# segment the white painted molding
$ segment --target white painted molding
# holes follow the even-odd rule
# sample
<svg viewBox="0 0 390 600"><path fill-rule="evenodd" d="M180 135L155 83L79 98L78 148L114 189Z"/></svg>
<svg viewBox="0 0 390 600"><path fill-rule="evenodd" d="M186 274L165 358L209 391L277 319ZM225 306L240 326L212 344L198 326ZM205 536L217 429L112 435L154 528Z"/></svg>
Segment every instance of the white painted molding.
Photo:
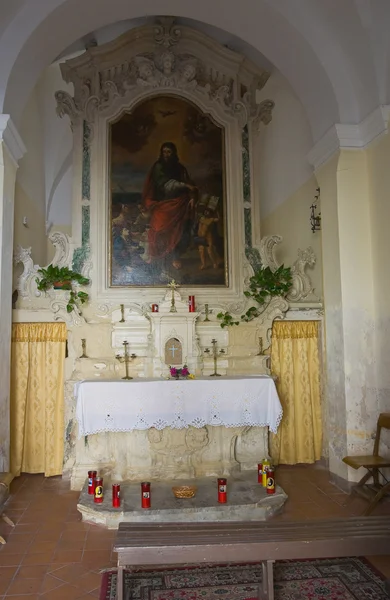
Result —
<svg viewBox="0 0 390 600"><path fill-rule="evenodd" d="M4 114L0 114L0 141L3 141L6 147L8 152L17 165L18 165L20 159L22 158L26 151L26 148L16 128L11 119L10 115Z"/></svg>
<svg viewBox="0 0 390 600"><path fill-rule="evenodd" d="M390 105L380 105L362 121L358 124L336 124L329 129L325 134L313 147L308 154L308 160L316 170L330 159L333 154L341 149L356 149L361 150L366 148L373 142L383 135L387 133L390 114Z"/></svg>

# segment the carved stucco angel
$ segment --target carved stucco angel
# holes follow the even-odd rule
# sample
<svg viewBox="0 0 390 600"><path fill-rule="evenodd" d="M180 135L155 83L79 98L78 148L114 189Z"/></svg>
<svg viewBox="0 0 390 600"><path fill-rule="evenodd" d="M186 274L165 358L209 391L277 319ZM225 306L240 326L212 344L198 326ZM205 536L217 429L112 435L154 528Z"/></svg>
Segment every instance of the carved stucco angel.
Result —
<svg viewBox="0 0 390 600"><path fill-rule="evenodd" d="M155 65L153 61L145 57L140 57L135 60L138 69L138 73L137 84L143 86L158 87L160 78L156 73Z"/></svg>
<svg viewBox="0 0 390 600"><path fill-rule="evenodd" d="M197 82L195 78L197 68L197 64L195 59L190 59L182 63L177 83L178 88L185 89L195 89L197 86Z"/></svg>

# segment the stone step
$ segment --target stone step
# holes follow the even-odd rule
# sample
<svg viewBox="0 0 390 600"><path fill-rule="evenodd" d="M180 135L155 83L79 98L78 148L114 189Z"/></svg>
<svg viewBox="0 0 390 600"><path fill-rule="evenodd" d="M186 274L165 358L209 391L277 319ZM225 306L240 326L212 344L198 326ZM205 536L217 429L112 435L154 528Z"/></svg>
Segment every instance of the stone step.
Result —
<svg viewBox="0 0 390 600"><path fill-rule="evenodd" d="M104 525L110 529L117 529L120 522L178 522L211 521L263 521L282 511L284 504L288 497L280 486L276 486L275 494L267 494L266 489L257 483L257 471L247 471L228 479L228 502L220 505L217 500L217 480L213 477L188 480L168 480L151 482L151 509L141 509L141 494L140 483L121 482L121 508L112 508L111 482L106 478L104 482L104 499L102 504L95 504L92 496L88 494L88 486L86 481L81 492L77 507L82 516L83 521ZM176 499L172 491L172 486L191 485L197 486L197 493L193 499Z"/></svg>

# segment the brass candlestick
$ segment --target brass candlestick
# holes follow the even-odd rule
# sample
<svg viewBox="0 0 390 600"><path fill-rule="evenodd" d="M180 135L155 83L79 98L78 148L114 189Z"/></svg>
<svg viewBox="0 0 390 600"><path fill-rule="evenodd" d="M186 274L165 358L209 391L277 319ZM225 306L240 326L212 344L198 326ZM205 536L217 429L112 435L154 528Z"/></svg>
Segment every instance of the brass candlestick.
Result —
<svg viewBox="0 0 390 600"><path fill-rule="evenodd" d="M205 317L204 322L208 322L210 321L209 316L209 314L212 314L212 310L209 309L209 305L207 302L205 305Z"/></svg>
<svg viewBox="0 0 390 600"><path fill-rule="evenodd" d="M172 293L171 300L171 304L170 311L168 311L173 313L178 311L177 310L175 304L175 291L179 286L180 288L179 284L176 283L174 279L172 279L172 281L168 284L168 288L170 288Z"/></svg>
<svg viewBox="0 0 390 600"><path fill-rule="evenodd" d="M221 376L217 371L217 363L218 355L222 355L225 354L225 350L222 349L218 351L217 348L217 340L212 338L211 342L213 346L212 352L213 354L214 368L214 372L209 376L213 376L217 377ZM210 354L210 349L207 348L203 351L207 354Z"/></svg>
<svg viewBox="0 0 390 600"><path fill-rule="evenodd" d="M126 340L123 342L124 350L124 354L123 356L119 354L116 355L116 359L121 363L125 363L125 375L126 376L121 379L127 380L131 380L134 378L129 375L129 363L136 358L136 354L132 353L130 356L128 350L129 344Z"/></svg>
<svg viewBox="0 0 390 600"><path fill-rule="evenodd" d="M88 358L88 357L86 353L86 339L81 339L82 351L82 356L81 354L80 358Z"/></svg>
<svg viewBox="0 0 390 600"><path fill-rule="evenodd" d="M121 315L121 320L118 322L123 323L125 322L124 308L124 304L122 304L120 305Z"/></svg>

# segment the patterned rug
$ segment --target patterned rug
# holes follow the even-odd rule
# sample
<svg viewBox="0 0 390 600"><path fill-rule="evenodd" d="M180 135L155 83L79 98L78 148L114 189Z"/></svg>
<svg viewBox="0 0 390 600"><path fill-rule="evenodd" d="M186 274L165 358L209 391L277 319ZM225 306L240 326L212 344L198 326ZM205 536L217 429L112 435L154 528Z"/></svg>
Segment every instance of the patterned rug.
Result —
<svg viewBox="0 0 390 600"><path fill-rule="evenodd" d="M125 572L125 600L221 600L257 600L258 585L261 581L261 565L257 564L196 567L129 572ZM363 558L341 558L333 559L290 561L281 561L276 563L274 572L275 588L275 600L390 600L384 588L384 578ZM103 576L100 600L115 600L116 586L116 571L107 571Z"/></svg>

